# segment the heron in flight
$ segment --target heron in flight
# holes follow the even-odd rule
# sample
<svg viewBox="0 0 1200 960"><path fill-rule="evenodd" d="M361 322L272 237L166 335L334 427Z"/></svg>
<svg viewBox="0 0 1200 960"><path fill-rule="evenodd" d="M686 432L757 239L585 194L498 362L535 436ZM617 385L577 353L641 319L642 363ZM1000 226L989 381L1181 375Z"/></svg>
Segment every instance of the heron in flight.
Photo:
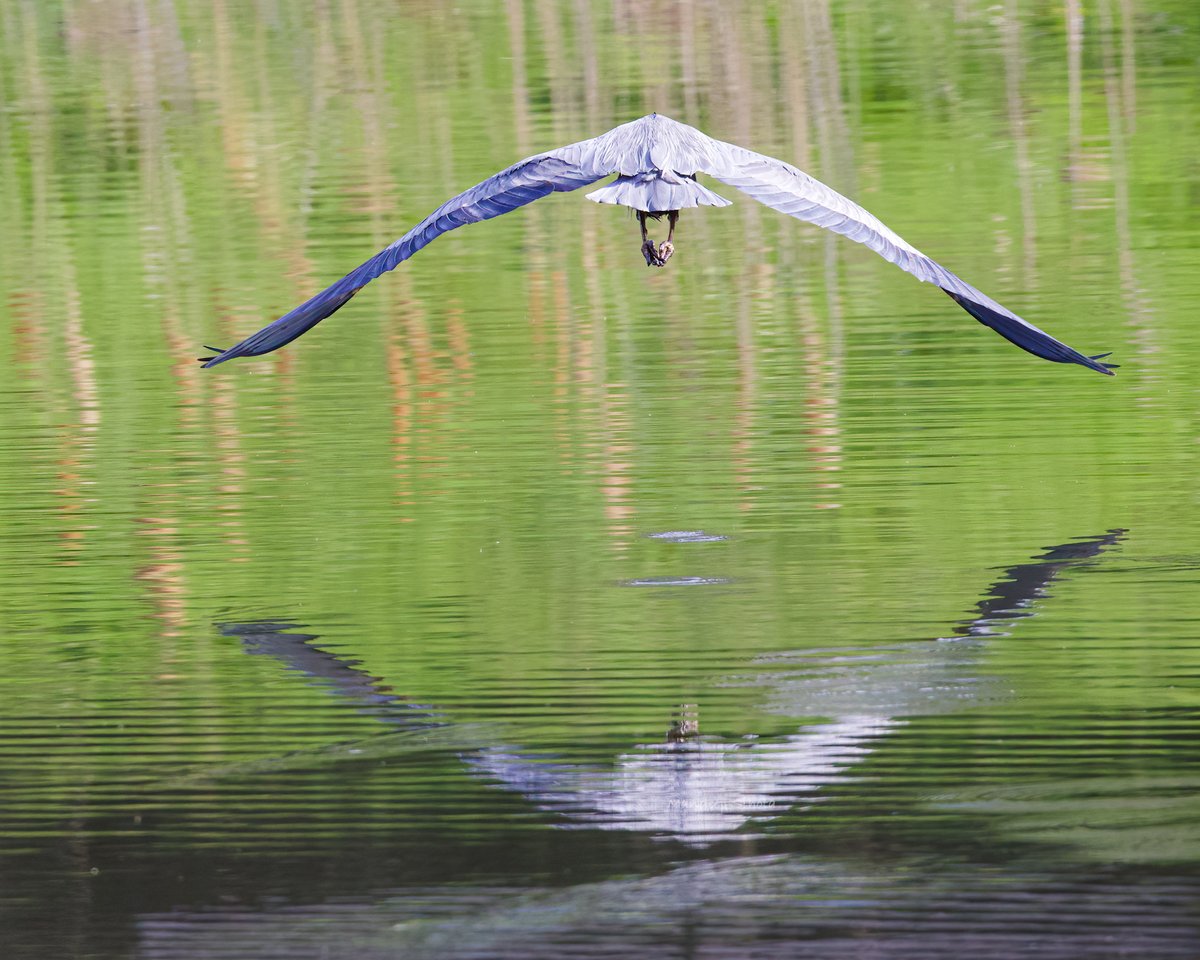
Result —
<svg viewBox="0 0 1200 960"><path fill-rule="evenodd" d="M1028 352L1053 362L1074 363L1111 376L1113 364L1099 362L1110 354L1085 356L1024 320L913 247L862 207L788 163L709 137L695 128L653 113L597 136L524 159L447 201L402 237L328 288L234 346L200 360L208 368L238 357L259 356L281 348L341 308L366 284L405 261L442 234L462 226L499 216L552 193L573 191L615 174L617 178L586 196L595 202L628 206L636 212L640 225L642 254L648 266L663 267L672 256L675 230L682 209L731 204L698 181L701 174L739 189L768 207L843 235L866 246L919 279L937 285L973 317ZM647 218L657 219L668 217L668 238L657 246L648 234Z"/></svg>

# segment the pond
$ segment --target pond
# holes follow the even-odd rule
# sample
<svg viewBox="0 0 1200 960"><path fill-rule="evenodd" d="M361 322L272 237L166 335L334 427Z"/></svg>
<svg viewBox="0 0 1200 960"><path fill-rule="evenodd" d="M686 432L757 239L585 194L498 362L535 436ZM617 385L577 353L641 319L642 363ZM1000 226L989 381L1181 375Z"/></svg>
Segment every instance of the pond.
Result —
<svg viewBox="0 0 1200 960"><path fill-rule="evenodd" d="M6 958L458 957L1189 958L1200 952L1200 325L1200 7L1187 0L666 2L285 3L118 0L102 4L0 0L0 477L0 616L0 948ZM684 212L669 265L647 270L630 212L565 193L442 238L299 340L270 355L202 370L203 345L236 343L383 248L450 196L526 155L595 135L654 110L797 165L846 194L971 284L1088 355L1112 350L1116 377L1032 358L869 250L709 182L733 206Z"/></svg>

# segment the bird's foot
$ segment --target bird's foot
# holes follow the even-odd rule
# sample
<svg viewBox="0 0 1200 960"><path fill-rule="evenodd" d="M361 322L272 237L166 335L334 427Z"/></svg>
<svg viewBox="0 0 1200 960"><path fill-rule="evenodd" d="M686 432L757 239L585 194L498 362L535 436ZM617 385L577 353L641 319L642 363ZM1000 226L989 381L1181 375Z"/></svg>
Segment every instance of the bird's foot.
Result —
<svg viewBox="0 0 1200 960"><path fill-rule="evenodd" d="M660 267L664 265L665 261L660 258L659 251L652 239L646 238L642 244L641 251L646 261L646 266L656 266Z"/></svg>
<svg viewBox="0 0 1200 960"><path fill-rule="evenodd" d="M657 266L664 266L673 254L674 250L673 244L668 240L659 245L657 252Z"/></svg>

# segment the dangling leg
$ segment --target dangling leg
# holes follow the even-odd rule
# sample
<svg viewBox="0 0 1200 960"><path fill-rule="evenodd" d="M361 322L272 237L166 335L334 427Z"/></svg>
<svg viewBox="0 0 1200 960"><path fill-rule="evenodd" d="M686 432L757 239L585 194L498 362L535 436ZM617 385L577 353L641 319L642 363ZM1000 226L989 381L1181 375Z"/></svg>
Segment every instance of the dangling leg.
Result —
<svg viewBox="0 0 1200 960"><path fill-rule="evenodd" d="M669 230L667 239L658 247L657 254L658 266L663 266L669 260L673 253L673 234L679 215L679 210L668 211L668 216Z"/></svg>
<svg viewBox="0 0 1200 960"><path fill-rule="evenodd" d="M640 223L642 240L642 245L641 250L646 260L647 266L662 266L657 249L653 240L649 238L647 230L647 213L644 211L637 211L637 215Z"/></svg>

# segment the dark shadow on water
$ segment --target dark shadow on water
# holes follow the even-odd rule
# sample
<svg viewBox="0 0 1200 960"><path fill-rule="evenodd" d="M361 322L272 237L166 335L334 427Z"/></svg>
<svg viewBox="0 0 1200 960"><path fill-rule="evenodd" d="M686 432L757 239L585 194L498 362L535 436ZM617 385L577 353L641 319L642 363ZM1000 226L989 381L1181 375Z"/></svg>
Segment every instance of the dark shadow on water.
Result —
<svg viewBox="0 0 1200 960"><path fill-rule="evenodd" d="M814 860L799 856L757 856L678 865L657 876L579 884L557 890L457 886L399 891L367 903L331 903L251 914L234 912L144 917L140 924L142 956L157 958L239 956L373 960L380 958L652 958L715 957L941 960L1079 960L1083 958L1193 958L1199 925L1194 914L1196 885L1165 880L1139 885L1137 877L1101 870L1085 878L1052 875L1033 879L959 868L929 873L918 860L875 864Z"/></svg>

